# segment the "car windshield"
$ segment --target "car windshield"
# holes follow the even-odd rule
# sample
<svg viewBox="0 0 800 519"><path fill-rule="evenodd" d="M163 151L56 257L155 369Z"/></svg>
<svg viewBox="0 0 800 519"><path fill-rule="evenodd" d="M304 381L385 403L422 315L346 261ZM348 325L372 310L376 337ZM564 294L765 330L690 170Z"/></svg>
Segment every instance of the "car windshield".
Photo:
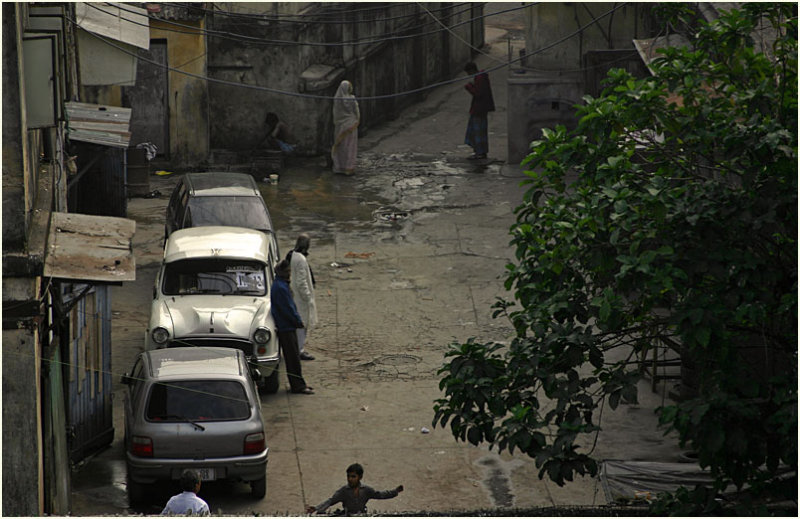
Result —
<svg viewBox="0 0 800 519"><path fill-rule="evenodd" d="M176 261L165 265L162 289L165 295L214 294L230 295L234 294L263 296L267 294L267 289L264 264L257 261L253 261L229 259L212 259L202 258Z"/></svg>
<svg viewBox="0 0 800 519"><path fill-rule="evenodd" d="M250 405L242 384L233 380L188 380L175 382L154 384L149 395L146 411L146 416L149 421L170 422L200 422L248 419L250 415Z"/></svg>
<svg viewBox="0 0 800 519"><path fill-rule="evenodd" d="M190 199L184 219L184 227L196 227L217 225L242 227L266 232L272 230L270 219L263 201L255 196L240 197L236 196L219 197L215 196L201 196Z"/></svg>

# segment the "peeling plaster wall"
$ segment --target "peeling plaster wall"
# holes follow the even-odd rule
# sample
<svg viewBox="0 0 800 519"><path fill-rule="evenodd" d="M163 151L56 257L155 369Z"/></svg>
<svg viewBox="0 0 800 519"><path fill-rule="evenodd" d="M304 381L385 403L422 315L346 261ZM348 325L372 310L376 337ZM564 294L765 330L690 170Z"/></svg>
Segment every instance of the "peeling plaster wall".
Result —
<svg viewBox="0 0 800 519"><path fill-rule="evenodd" d="M174 23L150 19L150 40L167 40L167 66L198 76L199 79L173 70L168 71L168 136L170 165L176 168L193 167L206 161L209 155L208 138L208 84L203 78L206 74L206 41L203 21L178 20ZM130 107L124 98L123 87L116 85L82 86L82 101L91 103ZM173 24L178 23L192 28L177 27ZM131 142L131 147L137 143Z"/></svg>
<svg viewBox="0 0 800 519"><path fill-rule="evenodd" d="M2 155L2 194L3 250L24 250L29 211L33 203L26 189L26 179L31 176L26 159L28 152L24 129L26 125L24 112L21 108L24 104L25 97L20 70L22 66L21 57L20 27L14 4L4 3L2 7L3 18L2 47L3 72L2 76L3 130Z"/></svg>
<svg viewBox="0 0 800 519"><path fill-rule="evenodd" d="M599 68L594 60L591 66L597 68L587 69L587 52L629 49L634 52L633 39L649 36L652 29L647 5L641 3L627 4L605 17L598 18L620 4L604 2L549 3L544 1L525 9L526 31L526 57L524 66L508 80L508 163L519 163L528 154L531 141L540 138L543 128L550 128L562 123L568 128L574 128L577 122L573 105L581 103L591 77L605 76L604 69L613 66L627 68L615 55ZM596 18L599 23L590 23Z"/></svg>
<svg viewBox="0 0 800 519"><path fill-rule="evenodd" d="M526 53L530 56L528 65L541 70L549 70L555 73L562 70L577 70L581 68L584 54L589 50L634 49L632 39L642 37L650 30L646 21L647 9L645 4L627 4L605 17L598 18L619 5L608 2L598 2L553 3L543 2L526 9L527 28L526 33ZM585 27L581 32L546 50L538 52L542 48L565 38L581 28ZM599 23L590 23L597 17Z"/></svg>
<svg viewBox="0 0 800 519"><path fill-rule="evenodd" d="M2 368L3 472L2 516L40 516L43 509L41 442L40 402L39 398L40 364L38 355L39 339L36 330L21 329L17 330L2 330Z"/></svg>
<svg viewBox="0 0 800 519"><path fill-rule="evenodd" d="M189 166L198 164L206 160L209 152L208 143L208 86L205 80L170 70L168 75L169 109L169 143L171 163L175 166ZM151 39L167 39L167 57L169 67L202 77L206 75L206 38L203 33L205 26L203 20L194 22L182 20L177 23L198 29L196 32L189 28L180 27L181 32L177 32L174 24L151 19Z"/></svg>
<svg viewBox="0 0 800 519"><path fill-rule="evenodd" d="M304 11L306 23L282 23L266 20L236 18L219 14L209 15L209 28L266 39L290 42L337 42L383 40L379 42L355 45L309 46L292 43L267 45L213 38L209 46L208 68L210 77L231 82L259 86L281 91L332 98L341 79L349 79L354 85L356 96L376 96L411 90L455 77L475 53L463 40L478 48L483 45L483 21L479 20L445 31L419 4L397 4L393 6L374 4L349 4L360 8L349 8L347 4L317 4ZM266 112L273 111L289 124L297 141L299 154L312 155L327 153L332 141L331 100L311 98L210 83L209 94L210 148L254 153L265 136L264 119ZM361 133L382 122L392 119L404 108L424 98L425 92L385 99L361 101ZM428 3L424 6L449 26L481 16L483 10L481 3L446 7L440 3ZM244 9L252 15L262 5L261 13L274 15L275 6L268 4L228 4L219 5L224 10ZM301 77L314 65L324 65L328 70L312 81ZM312 14L327 9L324 19L320 13L318 20L346 20L350 23L335 24L315 22ZM418 34L410 38L386 40L385 34ZM379 9L364 10L368 5L378 5Z"/></svg>

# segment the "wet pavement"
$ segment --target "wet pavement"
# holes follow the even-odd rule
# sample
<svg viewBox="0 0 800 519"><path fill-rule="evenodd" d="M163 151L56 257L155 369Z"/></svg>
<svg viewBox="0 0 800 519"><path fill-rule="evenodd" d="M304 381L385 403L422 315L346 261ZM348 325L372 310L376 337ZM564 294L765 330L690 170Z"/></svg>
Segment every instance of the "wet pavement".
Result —
<svg viewBox="0 0 800 519"><path fill-rule="evenodd" d="M290 158L277 183L259 182L277 230L282 254L291 248L298 233L307 232L311 237L310 263L316 277L319 326L310 331L307 348L317 359L302 363L304 377L318 392L313 396L287 394L285 375L279 393L261 396L270 453L266 498L253 500L245 483L207 482L200 491L215 515L302 516L305 505L316 505L345 483L345 467L356 461L365 467L364 483L382 489L404 484L406 490L395 499L369 502L370 513L445 513L452 511L605 504L597 479L583 478L563 488L539 479L533 460L456 442L448 430L431 426L434 400L440 397L438 372L450 343L468 339L506 341L513 331L507 321L491 319L491 306L497 297L510 297L503 287L505 265L513 259L508 230L525 189L519 183L526 178L518 166L505 164L505 80L501 73L492 77L498 111L490 116L490 159L477 162L465 160L472 151L462 143L469 101L460 83L433 90L424 102L361 136L357 174L351 176L333 175L322 158ZM137 281L113 288L113 347L115 439L111 446L74 471L72 483L73 516L157 514L177 488L168 484L154 488L149 503L137 509L128 508L122 440L122 387L118 380L142 349L153 281L162 251L164 211L176 175L151 176L151 189L161 192L160 198L129 200L129 217L138 221L134 245L137 263ZM673 439L656 431L652 409L664 401L643 382L638 406L621 406L616 413L609 413L594 453L599 458L672 460L679 455ZM507 32L488 29L493 59L501 59L507 50ZM486 67L491 56L479 56L478 66Z"/></svg>

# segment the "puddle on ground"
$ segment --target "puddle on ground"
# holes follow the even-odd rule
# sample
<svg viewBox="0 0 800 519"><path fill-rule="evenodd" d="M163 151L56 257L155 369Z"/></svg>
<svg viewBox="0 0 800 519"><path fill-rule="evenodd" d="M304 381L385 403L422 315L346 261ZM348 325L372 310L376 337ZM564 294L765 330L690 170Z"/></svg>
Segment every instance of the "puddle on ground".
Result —
<svg viewBox="0 0 800 519"><path fill-rule="evenodd" d="M359 158L359 168L354 176L335 175L318 162L299 158L281 173L277 184L260 183L259 187L271 213L274 226L283 237L313 230L317 238L323 240L337 232L349 232L382 239L398 239L412 220L412 215L438 207L444 202L450 189L468 181L473 164L453 164L441 159L431 160L399 153L394 155L375 157L368 155ZM384 171L387 167L392 169L394 180L388 183ZM500 167L493 164L480 167L482 172Z"/></svg>
<svg viewBox="0 0 800 519"><path fill-rule="evenodd" d="M375 191L364 186L352 177L335 176L327 170L288 171L281 175L278 185L260 184L260 189L270 211L274 227L289 235L314 229L316 234L326 234L324 229L353 231L357 230L369 231L373 222L373 214L376 208L386 204ZM303 216L290 218L287 213L297 214L298 208Z"/></svg>
<svg viewBox="0 0 800 519"><path fill-rule="evenodd" d="M474 463L484 468L484 476L482 483L494 505L498 507L511 507L514 503L514 495L510 475L512 471L523 464L522 460L515 459L505 462L498 457L490 455L479 459Z"/></svg>

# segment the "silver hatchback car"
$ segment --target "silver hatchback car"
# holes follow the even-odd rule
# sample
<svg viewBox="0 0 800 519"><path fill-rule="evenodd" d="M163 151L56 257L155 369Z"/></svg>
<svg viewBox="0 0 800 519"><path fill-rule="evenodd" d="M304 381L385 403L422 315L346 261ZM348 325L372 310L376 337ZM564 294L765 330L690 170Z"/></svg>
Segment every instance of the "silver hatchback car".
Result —
<svg viewBox="0 0 800 519"><path fill-rule="evenodd" d="M219 347L177 347L143 352L138 356L131 372L124 375L121 382L127 386L124 399L126 460L128 475L128 491L131 504L143 502L147 491L146 485L165 480L178 480L183 469L196 469L204 482L225 479L249 482L253 497L262 498L266 495L266 471L268 452L259 396L244 354L238 349Z"/></svg>

